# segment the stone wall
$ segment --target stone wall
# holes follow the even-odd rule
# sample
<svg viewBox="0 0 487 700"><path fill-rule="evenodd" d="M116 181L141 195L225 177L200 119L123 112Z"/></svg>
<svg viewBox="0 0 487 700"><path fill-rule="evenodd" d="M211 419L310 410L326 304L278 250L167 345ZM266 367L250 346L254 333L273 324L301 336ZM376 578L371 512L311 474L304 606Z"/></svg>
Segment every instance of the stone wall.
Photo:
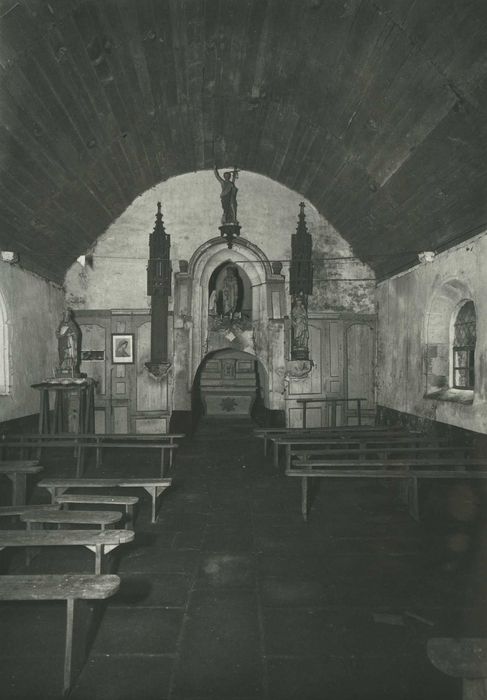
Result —
<svg viewBox="0 0 487 700"><path fill-rule="evenodd" d="M423 262L413 269L379 284L377 288L378 312L378 403L387 408L479 432L487 432L487 413L486 409L487 387L487 280L485 273L487 258L487 235L483 234L436 256L431 262ZM471 392L451 389L451 337L453 320L459 307L467 298L474 301L477 314L477 341L475 353L475 390Z"/></svg>
<svg viewBox="0 0 487 700"><path fill-rule="evenodd" d="M64 306L64 293L59 287L19 268L0 262L0 292L5 306L7 319L9 356L9 388L7 394L0 395L0 421L6 421L37 413L39 409L39 393L31 388L31 384L39 382L52 375L58 360L57 351L57 343L55 333L63 314Z"/></svg>

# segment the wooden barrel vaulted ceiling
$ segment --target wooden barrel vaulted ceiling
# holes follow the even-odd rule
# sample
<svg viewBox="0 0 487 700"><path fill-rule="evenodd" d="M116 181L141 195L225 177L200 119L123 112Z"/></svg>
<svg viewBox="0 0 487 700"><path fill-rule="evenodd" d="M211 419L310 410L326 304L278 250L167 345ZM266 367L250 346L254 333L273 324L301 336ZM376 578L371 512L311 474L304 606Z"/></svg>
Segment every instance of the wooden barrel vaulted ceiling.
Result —
<svg viewBox="0 0 487 700"><path fill-rule="evenodd" d="M308 197L363 259L368 259L381 277L415 261L414 251L440 249L480 232L487 224L487 1L478 0L1 0L0 25L0 248L17 250L24 266L60 282L71 264L143 190L174 175L212 167L214 160L266 175Z"/></svg>

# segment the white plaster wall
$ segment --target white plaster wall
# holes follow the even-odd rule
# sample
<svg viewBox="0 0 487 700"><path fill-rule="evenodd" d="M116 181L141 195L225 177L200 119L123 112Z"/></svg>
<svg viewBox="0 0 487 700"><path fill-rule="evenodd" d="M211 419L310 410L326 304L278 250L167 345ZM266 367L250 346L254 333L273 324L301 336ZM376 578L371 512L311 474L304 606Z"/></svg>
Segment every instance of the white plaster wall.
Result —
<svg viewBox="0 0 487 700"><path fill-rule="evenodd" d="M161 200L166 230L171 236L171 255L175 272L180 259L189 260L196 248L209 239L219 235L218 227L221 223L220 186L211 171L201 171L172 178L159 184L138 197L99 239L94 249L94 263L93 270L76 263L67 272L65 283L67 303L74 308L101 309L147 308L146 283L146 271L148 252L148 236L153 230L157 201ZM290 256L290 236L296 229L301 195L265 177L251 172L242 172L238 180L238 217L242 228L241 235L260 247L270 260L288 260ZM323 263L317 260L315 264L315 295L310 300L310 310L324 309L345 310L360 313L374 313L374 284L370 282L331 282L324 286L318 280L329 278L371 278L373 274L369 267L361 263L348 261ZM350 247L310 203L306 202L305 211L309 230L313 237L316 256L345 257L353 255ZM282 273L288 273L286 264Z"/></svg>
<svg viewBox="0 0 487 700"><path fill-rule="evenodd" d="M57 362L57 342L55 333L63 314L64 306L64 293L59 287L17 267L0 262L0 288L7 307L9 338L10 391L8 395L0 395L0 422L37 413L39 409L39 392L30 386L52 375Z"/></svg>
<svg viewBox="0 0 487 700"><path fill-rule="evenodd" d="M430 263L424 263L409 271L379 284L377 289L378 311L378 403L390 408L480 432L487 432L487 276L485 272L487 264L487 233L439 255ZM444 283L454 279L461 281L471 292L477 311L476 380L473 405L468 405L424 398L425 385L424 357L426 341L426 320L430 307L430 303Z"/></svg>

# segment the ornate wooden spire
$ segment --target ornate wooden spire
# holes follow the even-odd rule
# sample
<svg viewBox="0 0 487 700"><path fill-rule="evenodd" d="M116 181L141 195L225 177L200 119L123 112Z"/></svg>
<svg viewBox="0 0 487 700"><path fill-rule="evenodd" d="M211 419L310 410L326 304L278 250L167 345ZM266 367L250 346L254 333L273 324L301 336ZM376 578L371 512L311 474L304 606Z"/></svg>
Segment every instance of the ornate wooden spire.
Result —
<svg viewBox="0 0 487 700"><path fill-rule="evenodd" d="M172 272L170 260L170 237L166 232L164 226L160 202L158 201L155 225L149 240L149 258L147 270L147 291L148 297L158 293L162 293L168 296L171 296L171 278Z"/></svg>
<svg viewBox="0 0 487 700"><path fill-rule="evenodd" d="M304 210L305 204L301 201L296 233L291 236L291 247L292 253L290 269L290 293L293 295L299 294L306 295L312 294L313 290L312 240L312 236L308 232Z"/></svg>

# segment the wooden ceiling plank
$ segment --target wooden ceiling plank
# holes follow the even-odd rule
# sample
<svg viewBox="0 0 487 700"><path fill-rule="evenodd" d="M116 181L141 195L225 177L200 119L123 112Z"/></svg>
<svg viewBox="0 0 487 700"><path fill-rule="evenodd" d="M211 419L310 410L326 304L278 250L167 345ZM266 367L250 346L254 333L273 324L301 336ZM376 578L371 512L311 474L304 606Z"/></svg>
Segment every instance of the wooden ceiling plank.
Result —
<svg viewBox="0 0 487 700"><path fill-rule="evenodd" d="M116 3L98 5L100 22L106 35L110 32L113 43L110 60L116 84L123 99L129 121L127 125L128 136L133 144L133 153L139 165L140 177L138 184L138 189L142 188L144 181L143 174L150 170L151 179L158 176L157 167L157 162L152 159L146 146L146 139L150 144L150 140L139 128L139 123L144 121L141 112L143 105L143 97L138 84L137 75L133 63L133 59L118 8Z"/></svg>

